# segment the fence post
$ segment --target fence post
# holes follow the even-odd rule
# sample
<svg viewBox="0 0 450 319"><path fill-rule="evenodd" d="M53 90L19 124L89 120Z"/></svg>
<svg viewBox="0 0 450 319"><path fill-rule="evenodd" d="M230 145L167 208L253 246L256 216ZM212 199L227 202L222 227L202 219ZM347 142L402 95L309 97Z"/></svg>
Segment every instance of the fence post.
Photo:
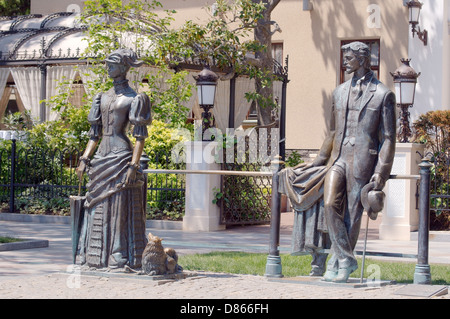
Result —
<svg viewBox="0 0 450 319"><path fill-rule="evenodd" d="M419 207L419 218L418 241L418 260L415 268L414 279L414 284L431 284L431 278L430 267L428 263L429 247L429 232L430 216L429 212L430 204L430 170L432 166L428 158L423 158L421 163L419 164L420 170Z"/></svg>
<svg viewBox="0 0 450 319"><path fill-rule="evenodd" d="M280 236L280 194L278 191L278 182L279 178L278 173L281 168L282 160L281 162L279 156L278 159L272 161L272 169L273 173L272 182L272 193L271 212L270 235L270 241L269 254L267 258L266 264L266 268L265 277L274 277L279 278L283 277L282 272L281 257L278 249Z"/></svg>
<svg viewBox="0 0 450 319"><path fill-rule="evenodd" d="M11 162L10 183L10 196L9 211L10 213L14 213L15 205L15 190L14 186L15 182L15 170L16 150L16 140L12 138L11 157Z"/></svg>

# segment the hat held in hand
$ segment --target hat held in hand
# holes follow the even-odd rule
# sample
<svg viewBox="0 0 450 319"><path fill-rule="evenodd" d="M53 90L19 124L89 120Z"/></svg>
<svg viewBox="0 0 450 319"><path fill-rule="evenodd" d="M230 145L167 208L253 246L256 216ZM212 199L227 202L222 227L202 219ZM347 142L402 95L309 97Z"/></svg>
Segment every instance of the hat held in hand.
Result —
<svg viewBox="0 0 450 319"><path fill-rule="evenodd" d="M376 183L372 182L363 187L361 194L361 202L364 208L368 215L372 220L376 220L378 213L383 209L384 205L385 197L385 193L380 190L374 190L375 184Z"/></svg>

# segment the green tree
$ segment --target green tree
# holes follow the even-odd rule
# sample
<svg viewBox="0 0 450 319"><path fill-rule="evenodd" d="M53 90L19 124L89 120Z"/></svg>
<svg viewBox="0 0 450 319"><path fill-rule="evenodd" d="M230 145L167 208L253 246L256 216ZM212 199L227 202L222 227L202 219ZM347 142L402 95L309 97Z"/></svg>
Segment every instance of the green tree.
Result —
<svg viewBox="0 0 450 319"><path fill-rule="evenodd" d="M181 89L191 90L186 80L182 80L183 74L174 73L170 87L166 91L156 85L164 74L168 73L170 69L176 69L180 62L191 62L214 66L227 74L221 79L227 79L244 74L256 79L255 91L246 93L248 99L257 102L260 113L260 124L268 124L271 120L271 110L275 105L272 98L273 66L270 47L272 31L271 26L277 24L270 20L270 15L280 0L263 1L249 0L238 0L234 1L218 0L210 7L204 8L209 14L208 20L201 24L189 19L178 29L169 28L174 18L176 11L164 11L164 16L159 16L156 12L162 8L162 3L154 0L132 0L126 5L119 0L87 0L83 12L83 21L88 27L88 56L95 56L91 60L93 67L98 66L98 75L105 74L103 64L98 63L113 50L125 45L129 39L133 39L132 45L134 49L147 63L157 66L160 71L157 76L149 76L149 84L156 116L162 120L180 125L182 119L172 117L184 110L180 104L190 98L190 94L180 94ZM99 75L100 82L103 78L103 90L108 88L112 84ZM96 83L97 88L102 88L102 84Z"/></svg>
<svg viewBox="0 0 450 319"><path fill-rule="evenodd" d="M272 83L274 79L272 77L273 68L272 45L272 35L280 29L276 22L271 20L271 14L280 1L281 0L251 0L255 3L260 3L264 5L264 9L262 13L262 18L258 20L254 35L257 41L264 46L264 50L260 50L256 54L259 68L264 76L257 77L255 82L256 86L256 91L259 95L258 102L258 125L267 125L272 122L271 115L271 109L276 106L272 103L273 91L273 87ZM272 30L272 26L276 27Z"/></svg>
<svg viewBox="0 0 450 319"><path fill-rule="evenodd" d="M191 86L187 79L187 72L173 72L170 67L171 65L162 52L166 52L163 48L170 39L168 27L173 19L173 12L167 10L164 17L158 16L155 9L163 7L160 2L153 0L132 0L126 5L119 0L87 0L82 15L82 22L88 26L87 35L88 48L84 55L89 57L90 68L97 76L95 80L88 84L93 91L107 91L112 85L112 80L107 77L106 70L103 63L104 58L113 51L121 47L131 47L146 63L157 67L157 74L147 74L149 95L152 103L152 109L154 118L170 124L175 127L185 126L188 110L183 103L189 100L191 96Z"/></svg>
<svg viewBox="0 0 450 319"><path fill-rule="evenodd" d="M450 182L449 178L450 174L450 111L446 110L435 110L423 114L417 119L413 125L416 137L416 141L425 144L427 152L432 154L433 165L431 172L432 193L438 196L431 199L431 204L433 208L430 215L430 228L433 230L446 230L450 229L450 212L446 211L450 206L450 199L446 198L450 190Z"/></svg>
<svg viewBox="0 0 450 319"><path fill-rule="evenodd" d="M125 4L118 0L87 0L80 21L88 27L86 39L88 46L84 53L93 72L97 75L92 82L85 83L91 92L103 92L112 87L112 80L108 77L103 61L108 54L120 47L131 47L149 64L157 67L157 73L147 74L148 90L152 103L153 118L168 124L174 128L185 127L188 110L183 104L191 98L191 86L187 78L188 72L178 71L177 67L180 62L193 61L214 65L228 74L224 77L246 74L259 79L263 86L271 86L271 78L264 78L269 73L261 67L261 63L255 63L255 53L267 50L265 46L253 37L253 32L268 9L267 3L250 0L240 0L230 3L225 0L217 0L213 7L206 8L210 15L208 22L201 25L190 20L178 29L169 28L176 11L166 11L158 15L162 6L158 0L132 0ZM81 109L67 104L67 93L62 93L48 101L61 115L61 122L37 126L32 136L36 142L55 146L68 141L72 144L82 145L86 137L84 120L90 104L89 99ZM261 102L265 98L257 92L248 92L247 97ZM49 133L53 133L56 138L49 140ZM62 84L70 87L69 81ZM61 90L61 92L70 92L70 90ZM59 144L55 140L63 140ZM270 95L266 101L271 99Z"/></svg>
<svg viewBox="0 0 450 319"><path fill-rule="evenodd" d="M200 61L204 64L213 64L227 73L225 79L238 75L246 74L255 79L256 86L255 91L246 93L246 98L258 104L258 122L262 125L267 125L272 121L271 116L272 108L276 106L273 100L273 60L271 54L271 37L273 33L279 30L278 26L275 22L270 20L271 13L278 4L280 0L239 0L235 1L217 0L213 6L206 8L210 16L206 24L200 24L190 20L177 30L173 30L168 36L161 39L165 42L163 56L171 57L173 61L182 60ZM275 25L275 30L271 31L272 25Z"/></svg>
<svg viewBox="0 0 450 319"><path fill-rule="evenodd" d="M0 16L12 16L25 15L30 14L30 0L0 0Z"/></svg>

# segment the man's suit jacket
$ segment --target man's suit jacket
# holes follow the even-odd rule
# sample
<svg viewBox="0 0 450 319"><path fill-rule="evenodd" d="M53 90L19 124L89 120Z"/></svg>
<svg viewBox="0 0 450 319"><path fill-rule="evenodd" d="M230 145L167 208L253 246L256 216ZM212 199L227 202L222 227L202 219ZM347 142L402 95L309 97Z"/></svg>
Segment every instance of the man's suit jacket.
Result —
<svg viewBox="0 0 450 319"><path fill-rule="evenodd" d="M395 94L379 81L372 75L371 80L369 81L361 98L361 103L356 131L354 150L353 169L355 178L368 182L374 173L378 173L386 182L389 177L394 159L396 138L396 116L395 109L396 103ZM339 157L341 150L346 127L346 117L349 100L349 94L352 82L352 78L336 88L333 93L333 99L331 120L329 128L330 130L322 146L318 156L314 162L314 165L327 165L332 166Z"/></svg>

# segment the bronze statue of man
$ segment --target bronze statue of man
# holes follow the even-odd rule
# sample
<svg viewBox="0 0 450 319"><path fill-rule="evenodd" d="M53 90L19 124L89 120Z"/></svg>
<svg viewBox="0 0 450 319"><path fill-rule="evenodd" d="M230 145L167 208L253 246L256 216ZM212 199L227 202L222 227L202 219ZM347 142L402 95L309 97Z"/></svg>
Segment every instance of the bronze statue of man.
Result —
<svg viewBox="0 0 450 319"><path fill-rule="evenodd" d="M147 127L151 122L151 107L149 97L144 93L137 94L129 85L126 76L129 68L140 66L143 62L137 60L136 54L128 49L120 49L111 53L105 60L109 77L113 79L113 86L109 91L98 94L94 97L88 120L91 125L89 133L90 139L76 171L80 179L86 170L90 176L84 205L85 209L83 225L81 229L80 246L81 264L96 268L122 268L126 266L133 268L140 268L144 249L147 242L145 234L145 223L146 219L144 201L146 197L145 178L140 165L144 142L148 135ZM125 133L130 123L134 126L133 132L136 142L134 147Z"/></svg>
<svg viewBox="0 0 450 319"><path fill-rule="evenodd" d="M343 61L347 74L353 74L353 78L342 84L335 89L332 96L332 112L328 134L317 157L313 162L311 166L320 166L327 165L329 169L325 177L323 198L326 223L331 242L331 254L324 277L324 281L347 282L349 275L357 269L358 265L353 252L359 235L362 215L364 210L361 201L361 189L369 183L374 183L374 190L382 190L390 174L394 158L396 138L395 94L378 80L370 68L370 49L366 44L359 42L353 42L342 47L343 53Z"/></svg>

